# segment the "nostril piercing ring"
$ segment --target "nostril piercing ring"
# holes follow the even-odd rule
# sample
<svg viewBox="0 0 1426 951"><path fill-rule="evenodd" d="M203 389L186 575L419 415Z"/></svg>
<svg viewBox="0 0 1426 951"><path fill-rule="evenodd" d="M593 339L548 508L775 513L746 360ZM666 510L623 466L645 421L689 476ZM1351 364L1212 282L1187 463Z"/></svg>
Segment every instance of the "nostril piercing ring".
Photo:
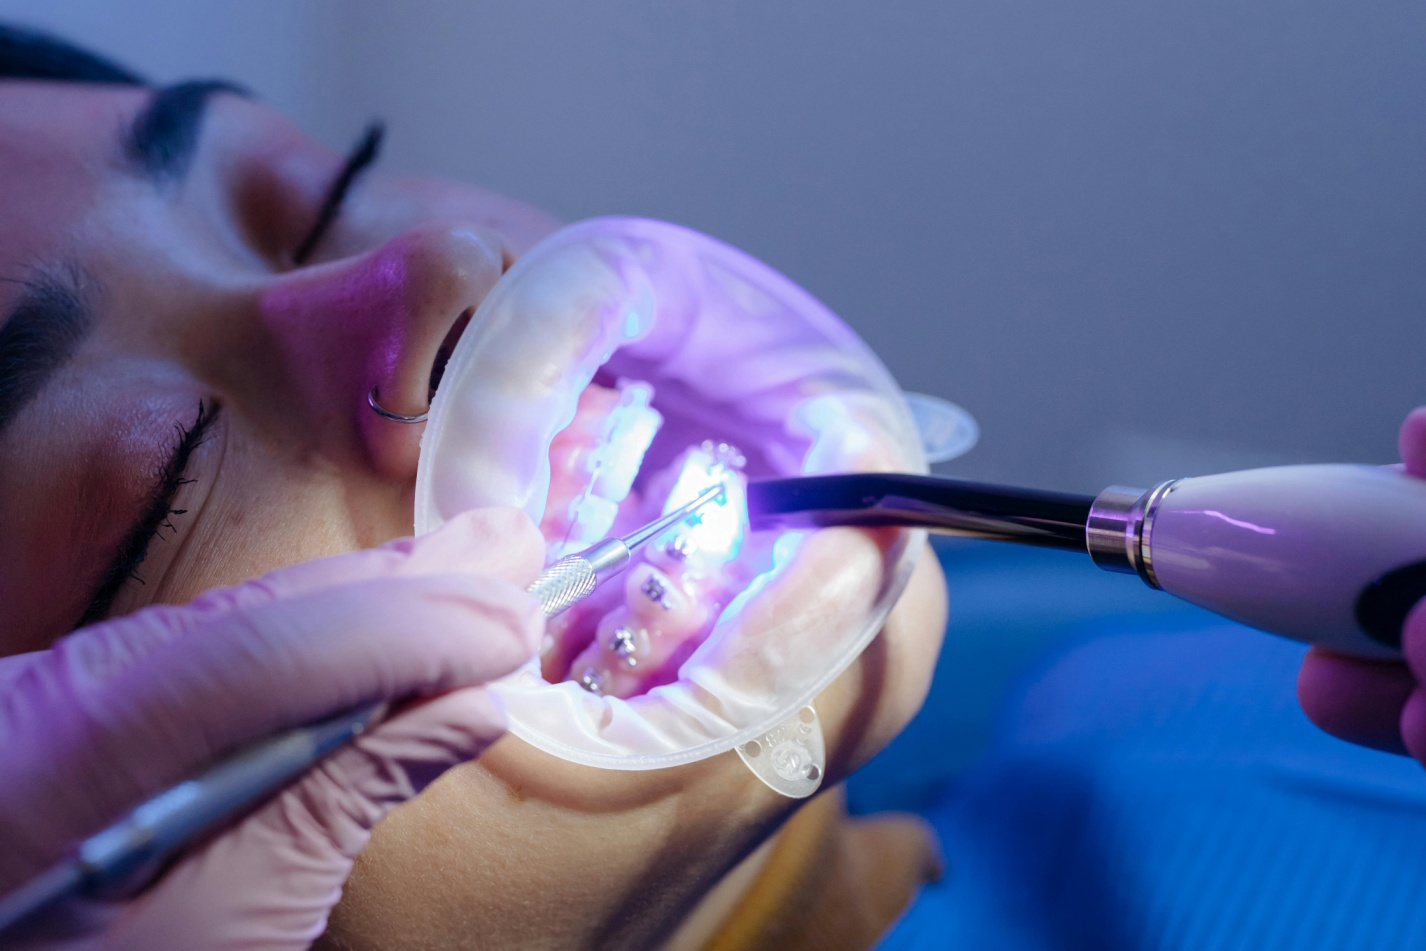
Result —
<svg viewBox="0 0 1426 951"><path fill-rule="evenodd" d="M371 409L380 417L400 423L420 423L426 421L429 414L429 408L416 415L408 415L396 413L387 409L380 404L377 397L377 387L373 386L369 392L367 400Z"/></svg>

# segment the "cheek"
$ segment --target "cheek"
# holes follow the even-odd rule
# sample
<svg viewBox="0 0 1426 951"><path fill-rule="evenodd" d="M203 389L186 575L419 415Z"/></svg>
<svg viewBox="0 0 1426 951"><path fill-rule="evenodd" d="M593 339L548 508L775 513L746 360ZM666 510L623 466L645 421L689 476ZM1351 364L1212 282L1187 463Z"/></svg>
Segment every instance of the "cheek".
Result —
<svg viewBox="0 0 1426 951"><path fill-rule="evenodd" d="M72 524L76 548L82 539L114 539L117 543L118 529L137 515L178 436L173 423L180 418L171 404L163 407L143 404L123 416L105 419L96 406L86 414L103 420L92 447L78 457L77 466L50 473L47 479L57 491L48 499L57 510L47 520L52 524Z"/></svg>
<svg viewBox="0 0 1426 951"><path fill-rule="evenodd" d="M411 533L411 501L407 487L369 481L351 473L305 464L301 458L284 457L241 446L233 446L187 539L159 594L162 601L180 604L213 587L235 584L279 567L360 548L371 547Z"/></svg>
<svg viewBox="0 0 1426 951"><path fill-rule="evenodd" d="M142 509L177 437L174 424L197 406L148 376L142 388L106 381L104 369L81 357L7 434L10 451L0 471L0 600L5 609L4 651L39 648L70 629L81 616L106 564L119 548Z"/></svg>

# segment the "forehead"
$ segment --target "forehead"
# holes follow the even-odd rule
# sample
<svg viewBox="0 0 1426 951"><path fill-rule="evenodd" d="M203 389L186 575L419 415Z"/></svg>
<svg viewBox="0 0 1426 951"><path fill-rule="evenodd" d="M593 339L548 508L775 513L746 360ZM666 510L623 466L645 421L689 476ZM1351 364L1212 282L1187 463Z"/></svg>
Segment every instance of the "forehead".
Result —
<svg viewBox="0 0 1426 951"><path fill-rule="evenodd" d="M12 277L16 267L66 256L76 225L96 205L101 189L118 172L118 140L124 124L144 95L140 89L21 81L0 81L0 277ZM13 292L0 287L0 301L8 300Z"/></svg>
<svg viewBox="0 0 1426 951"><path fill-rule="evenodd" d="M143 88L18 80L0 80L0 129L5 135L0 141L0 157L34 158L58 152L74 154L88 144L104 143L110 145L127 117L146 94Z"/></svg>

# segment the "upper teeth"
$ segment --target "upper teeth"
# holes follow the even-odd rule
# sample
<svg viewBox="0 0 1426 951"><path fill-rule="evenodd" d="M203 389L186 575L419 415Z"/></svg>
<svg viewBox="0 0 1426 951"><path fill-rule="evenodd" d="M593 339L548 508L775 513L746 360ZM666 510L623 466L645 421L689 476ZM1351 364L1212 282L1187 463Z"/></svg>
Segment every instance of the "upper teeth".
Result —
<svg viewBox="0 0 1426 951"><path fill-rule="evenodd" d="M418 532L430 531L459 512L490 505L516 505L538 522L546 502L550 474L548 451L552 438L572 419L579 394L618 348L647 333L652 323L652 304L627 291L623 275L602 256L596 242L569 239L579 233L566 230L563 240L554 240L516 263L481 305L451 355L425 431L417 480L415 523Z"/></svg>
<svg viewBox="0 0 1426 951"><path fill-rule="evenodd" d="M620 399L605 421L604 428L585 466L590 479L584 489L569 504L570 529L568 535L552 554L557 558L589 546L610 534L618 513L618 506L629 494L645 454L662 423L662 416L650 406L653 390L647 383L619 381Z"/></svg>

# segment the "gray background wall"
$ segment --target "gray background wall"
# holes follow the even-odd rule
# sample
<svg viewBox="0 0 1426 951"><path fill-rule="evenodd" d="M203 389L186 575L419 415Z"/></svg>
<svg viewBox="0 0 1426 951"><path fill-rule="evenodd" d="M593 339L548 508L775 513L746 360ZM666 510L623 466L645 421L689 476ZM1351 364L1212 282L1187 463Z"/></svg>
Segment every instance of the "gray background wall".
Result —
<svg viewBox="0 0 1426 951"><path fill-rule="evenodd" d="M219 73L241 79L335 146L345 146L370 115L390 123L390 167L469 178L574 218L616 212L669 218L715 234L775 264L827 301L879 350L905 385L960 401L982 422L982 444L948 472L1073 490L1262 463L1323 460L1391 461L1398 420L1426 394L1426 5L1416 0L1193 0L918 0L900 3L624 0L539 2L220 0L0 0L0 17L53 28L163 79Z"/></svg>

